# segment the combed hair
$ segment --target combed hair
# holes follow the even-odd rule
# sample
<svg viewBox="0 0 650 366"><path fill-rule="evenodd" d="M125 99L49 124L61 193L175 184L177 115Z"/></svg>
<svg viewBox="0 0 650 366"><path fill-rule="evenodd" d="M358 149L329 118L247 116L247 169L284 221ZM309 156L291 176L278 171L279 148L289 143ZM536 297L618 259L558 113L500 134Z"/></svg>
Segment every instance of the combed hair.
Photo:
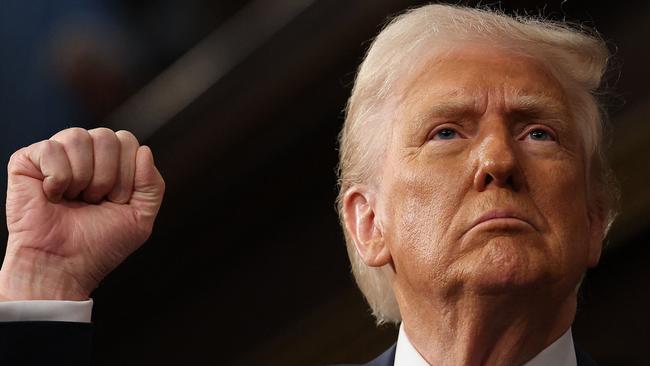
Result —
<svg viewBox="0 0 650 366"><path fill-rule="evenodd" d="M590 200L594 208L605 214L608 230L616 215L618 198L618 189L603 152L603 134L605 114L598 101L596 95L608 62L609 53L605 43L596 32L579 26L532 17L510 16L491 9L477 9L458 6L433 4L409 10L391 20L372 42L358 71L352 92L346 107L344 125L340 134L339 191L337 206L353 274L360 289L366 298L378 323L399 322L401 317L390 281L383 269L366 266L357 251L353 239L346 230L342 199L348 189L357 184L374 184L385 145L380 124L386 120L384 108L389 98L401 92L400 86L431 53L426 51L464 42L481 41L529 56L543 63L561 84L568 98L574 120L583 130L584 145L586 150Z"/></svg>

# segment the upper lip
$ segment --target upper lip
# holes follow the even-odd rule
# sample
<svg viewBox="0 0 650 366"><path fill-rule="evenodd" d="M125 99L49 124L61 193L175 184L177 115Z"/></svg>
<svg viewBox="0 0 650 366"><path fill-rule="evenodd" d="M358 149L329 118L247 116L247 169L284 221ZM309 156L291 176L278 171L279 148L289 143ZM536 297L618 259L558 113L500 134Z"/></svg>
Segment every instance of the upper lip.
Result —
<svg viewBox="0 0 650 366"><path fill-rule="evenodd" d="M493 219L504 218L512 218L520 220L526 222L534 228L536 227L527 219L523 215L519 213L514 210L508 209L494 209L488 211L484 213L472 222L472 223L465 232L470 230L483 222L488 221Z"/></svg>

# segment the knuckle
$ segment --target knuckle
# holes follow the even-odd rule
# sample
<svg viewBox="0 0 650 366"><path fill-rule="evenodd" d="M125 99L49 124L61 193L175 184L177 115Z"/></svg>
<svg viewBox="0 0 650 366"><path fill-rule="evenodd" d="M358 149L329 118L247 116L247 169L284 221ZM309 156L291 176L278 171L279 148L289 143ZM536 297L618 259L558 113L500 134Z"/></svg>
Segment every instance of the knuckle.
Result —
<svg viewBox="0 0 650 366"><path fill-rule="evenodd" d="M114 145L118 144L118 139L116 135L113 131L109 129L104 127L93 129L88 131L88 132L92 139L95 144L99 144Z"/></svg>
<svg viewBox="0 0 650 366"><path fill-rule="evenodd" d="M89 130L88 133L92 136L105 137L110 136L114 136L115 134L111 129L104 127L99 127Z"/></svg>
<svg viewBox="0 0 650 366"><path fill-rule="evenodd" d="M87 134L87 130L83 128L79 127L71 127L64 130L63 131L67 133L74 134Z"/></svg>
<svg viewBox="0 0 650 366"><path fill-rule="evenodd" d="M73 128L69 128L58 133L53 136L50 140L57 141L66 144L80 145L85 143L90 142L91 138L88 131L82 128L75 127Z"/></svg>
<svg viewBox="0 0 650 366"><path fill-rule="evenodd" d="M95 132L89 131L96 151L98 147L101 149L108 149L111 151L116 151L118 148L120 143L116 135L110 130L106 128L91 130Z"/></svg>
<svg viewBox="0 0 650 366"><path fill-rule="evenodd" d="M60 138L65 139L67 139L71 137L75 137L83 135L88 133L85 129L78 127L71 127L73 128L68 128L60 131L58 132L50 138L56 140Z"/></svg>
<svg viewBox="0 0 650 366"><path fill-rule="evenodd" d="M120 141L129 143L134 145L139 146L139 142L137 138L134 134L129 131L125 130L120 130L114 133L117 136Z"/></svg>
<svg viewBox="0 0 650 366"><path fill-rule="evenodd" d="M23 165L24 161L23 157L28 147L24 147L16 151L10 156L7 166L7 170L10 174L15 171L18 167Z"/></svg>
<svg viewBox="0 0 650 366"><path fill-rule="evenodd" d="M35 143L34 148L39 149L44 156L50 156L59 153L64 152L63 146L60 142L52 140L45 140Z"/></svg>
<svg viewBox="0 0 650 366"><path fill-rule="evenodd" d="M10 156L9 161L9 165L14 164L18 159L22 157L27 148L25 147L22 148L16 151Z"/></svg>
<svg viewBox="0 0 650 366"><path fill-rule="evenodd" d="M66 185L71 181L72 177L70 173L68 172L63 171L59 171L47 177L51 182L52 183L56 185Z"/></svg>

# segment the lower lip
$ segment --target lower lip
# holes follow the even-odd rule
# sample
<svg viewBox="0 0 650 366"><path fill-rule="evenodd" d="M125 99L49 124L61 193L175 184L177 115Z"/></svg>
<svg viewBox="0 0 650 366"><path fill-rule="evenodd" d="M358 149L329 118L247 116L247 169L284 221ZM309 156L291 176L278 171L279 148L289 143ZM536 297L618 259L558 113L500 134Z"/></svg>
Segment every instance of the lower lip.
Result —
<svg viewBox="0 0 650 366"><path fill-rule="evenodd" d="M520 219L514 218L494 218L482 222L470 228L470 231L475 229L486 230L520 230L523 228L527 229L531 229L532 225L527 222Z"/></svg>

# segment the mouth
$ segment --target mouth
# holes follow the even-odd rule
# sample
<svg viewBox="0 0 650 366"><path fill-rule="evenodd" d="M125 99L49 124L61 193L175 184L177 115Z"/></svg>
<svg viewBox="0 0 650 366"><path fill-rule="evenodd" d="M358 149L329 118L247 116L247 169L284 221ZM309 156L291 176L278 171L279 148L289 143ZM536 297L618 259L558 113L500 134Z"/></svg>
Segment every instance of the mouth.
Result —
<svg viewBox="0 0 650 366"><path fill-rule="evenodd" d="M463 234L463 235L472 230L478 228L483 228L487 229L491 228L496 229L515 229L524 226L535 229L537 228L528 220L524 216L513 210L503 209L497 209L486 212L476 219L472 223Z"/></svg>

